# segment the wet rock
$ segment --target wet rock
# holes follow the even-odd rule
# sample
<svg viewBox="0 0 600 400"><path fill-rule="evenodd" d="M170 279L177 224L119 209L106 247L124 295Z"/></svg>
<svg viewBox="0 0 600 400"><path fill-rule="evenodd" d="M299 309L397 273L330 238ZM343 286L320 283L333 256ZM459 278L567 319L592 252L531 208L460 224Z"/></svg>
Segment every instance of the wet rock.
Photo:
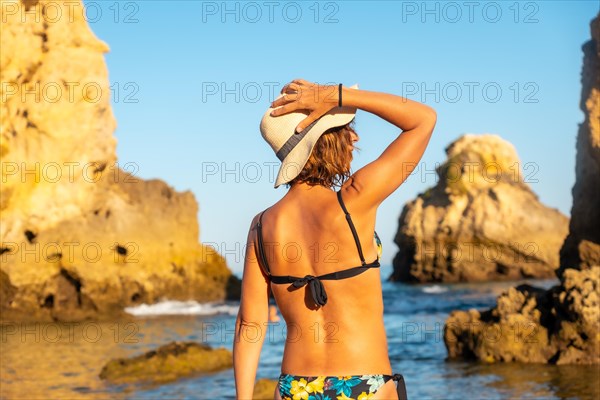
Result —
<svg viewBox="0 0 600 400"><path fill-rule="evenodd" d="M600 363L600 266L583 271L566 269L564 282L548 290L522 285L510 289L499 296L496 307L486 311L471 310L467 311L453 311L447 320L444 329L444 339L449 359L468 359L492 362L523 362L565 364L593 364Z"/></svg>
<svg viewBox="0 0 600 400"><path fill-rule="evenodd" d="M232 354L229 350L222 348L213 349L208 345L191 342L173 342L139 356L127 359L116 359L110 361L101 369L100 378L116 384L140 382L164 383L199 374L213 372L232 367L233 363Z"/></svg>
<svg viewBox="0 0 600 400"><path fill-rule="evenodd" d="M254 389L253 396L253 400L272 400L274 397L274 393L278 382L276 380L266 379L261 379L256 382Z"/></svg>

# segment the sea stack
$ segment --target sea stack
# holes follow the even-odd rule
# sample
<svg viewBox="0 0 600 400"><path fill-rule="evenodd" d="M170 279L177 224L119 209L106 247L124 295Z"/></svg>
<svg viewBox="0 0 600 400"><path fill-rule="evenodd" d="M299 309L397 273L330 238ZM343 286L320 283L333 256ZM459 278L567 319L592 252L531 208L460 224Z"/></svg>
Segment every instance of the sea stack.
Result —
<svg viewBox="0 0 600 400"><path fill-rule="evenodd" d="M529 186L523 174L523 166L514 147L500 136L492 134L468 134L460 137L446 148L447 160L437 168L438 183L405 205L399 219L399 229L395 238L399 250L393 261L394 270L390 279L407 282L468 282L553 277L559 264L559 249L568 231L568 218L556 209L544 206Z"/></svg>

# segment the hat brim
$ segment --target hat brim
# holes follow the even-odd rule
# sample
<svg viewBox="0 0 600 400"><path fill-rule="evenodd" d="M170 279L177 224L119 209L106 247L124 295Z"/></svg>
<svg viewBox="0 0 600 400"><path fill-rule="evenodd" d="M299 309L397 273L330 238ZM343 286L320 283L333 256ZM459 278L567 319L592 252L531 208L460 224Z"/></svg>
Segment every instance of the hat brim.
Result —
<svg viewBox="0 0 600 400"><path fill-rule="evenodd" d="M273 188L277 188L281 185L289 182L298 176L306 164L318 140L324 132L332 128L343 126L351 122L355 117L357 109L343 106L344 107L335 107L321 117L317 121L308 132L304 138L289 152L282 162ZM306 113L297 112L288 114L298 114L298 123L308 116ZM349 87L353 89L358 89L358 85L356 84Z"/></svg>

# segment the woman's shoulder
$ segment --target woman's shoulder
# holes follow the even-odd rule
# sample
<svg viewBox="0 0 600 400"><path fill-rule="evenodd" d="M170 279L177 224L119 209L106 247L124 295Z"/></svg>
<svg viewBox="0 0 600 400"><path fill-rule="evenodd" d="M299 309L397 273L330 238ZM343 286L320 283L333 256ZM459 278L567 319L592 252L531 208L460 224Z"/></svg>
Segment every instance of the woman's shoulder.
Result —
<svg viewBox="0 0 600 400"><path fill-rule="evenodd" d="M339 190L343 201L350 214L354 215L357 214L367 214L376 212L379 204L372 200L362 187L360 183L351 176L342 186Z"/></svg>

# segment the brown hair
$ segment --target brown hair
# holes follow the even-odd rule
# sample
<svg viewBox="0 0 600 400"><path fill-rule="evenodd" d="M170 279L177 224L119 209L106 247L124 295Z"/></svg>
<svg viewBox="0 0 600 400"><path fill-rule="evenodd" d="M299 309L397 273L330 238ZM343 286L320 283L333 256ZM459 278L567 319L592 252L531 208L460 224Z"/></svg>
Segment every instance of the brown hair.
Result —
<svg viewBox="0 0 600 400"><path fill-rule="evenodd" d="M306 164L298 176L286 184L287 188L296 183L306 183L311 186L320 185L330 188L337 186L341 186L350 176L350 163L352 160L352 132L354 132L354 125L355 121L354 118L351 122L340 127L331 128L324 132L317 141Z"/></svg>

